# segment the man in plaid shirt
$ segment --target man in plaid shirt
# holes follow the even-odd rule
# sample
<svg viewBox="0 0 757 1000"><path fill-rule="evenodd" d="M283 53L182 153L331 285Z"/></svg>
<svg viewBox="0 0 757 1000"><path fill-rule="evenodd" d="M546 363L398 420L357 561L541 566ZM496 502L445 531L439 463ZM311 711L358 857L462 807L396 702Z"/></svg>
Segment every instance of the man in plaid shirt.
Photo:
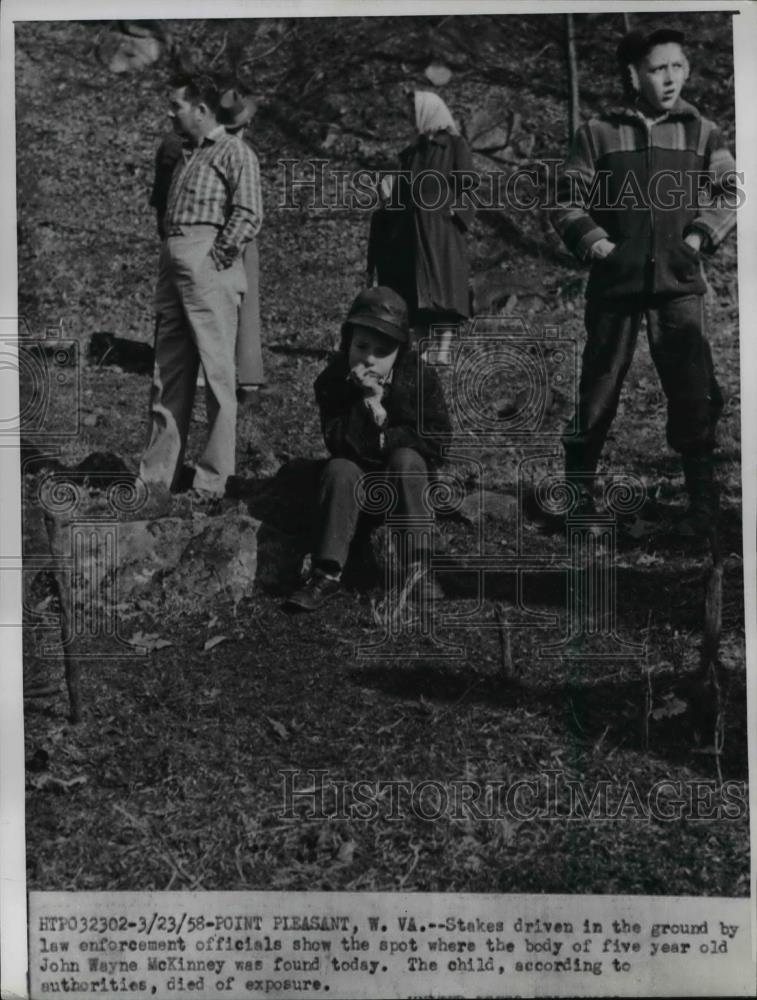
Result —
<svg viewBox="0 0 757 1000"><path fill-rule="evenodd" d="M187 138L182 162L173 174L168 197L156 295L155 367L151 398L150 440L140 462L141 479L176 489L182 467L193 404L198 368L202 362L206 383L206 406L209 432L204 452L196 464L193 489L202 498L223 495L227 477L234 472L237 401L235 391L235 350L238 309L247 286L241 253L263 223L258 161L248 145L228 133L218 119L221 94L209 78L180 77L173 82L169 113L176 131Z"/></svg>

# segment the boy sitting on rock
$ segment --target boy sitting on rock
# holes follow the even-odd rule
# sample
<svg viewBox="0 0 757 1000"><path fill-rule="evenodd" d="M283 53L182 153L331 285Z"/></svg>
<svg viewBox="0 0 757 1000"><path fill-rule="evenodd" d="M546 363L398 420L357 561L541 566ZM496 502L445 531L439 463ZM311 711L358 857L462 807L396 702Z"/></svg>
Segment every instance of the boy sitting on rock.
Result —
<svg viewBox="0 0 757 1000"><path fill-rule="evenodd" d="M319 481L316 530L310 578L288 599L289 606L313 612L340 591L340 579L361 514L359 481L365 473L384 471L391 491L397 494L396 514L411 518L428 516L423 494L428 484L428 472L442 463L442 445L451 428L442 389L433 369L424 369L423 398L419 400L418 357L409 347L408 309L403 299L388 287L377 287L362 291L353 302L343 326L340 350L314 383L325 443L332 457L326 462ZM407 579L417 579L425 560L421 537L410 522L406 530Z"/></svg>
<svg viewBox="0 0 757 1000"><path fill-rule="evenodd" d="M714 374L710 347L703 331L703 256L713 253L735 224L733 186L735 163L717 127L679 96L690 71L680 31L663 28L647 34L636 30L623 37L617 55L630 101L585 123L577 131L558 190L558 205L552 219L566 246L582 260L591 261L585 319L587 334L580 379L576 434L564 437L566 479L573 482L580 496L579 511L590 514L593 509L593 481L600 454L617 409L623 381L631 363L641 322L644 317L651 355L667 399L667 440L681 456L689 505L677 531L688 538L705 533L715 524L719 499L713 477L715 427L724 402ZM698 180L709 180L708 196L701 199Z"/></svg>

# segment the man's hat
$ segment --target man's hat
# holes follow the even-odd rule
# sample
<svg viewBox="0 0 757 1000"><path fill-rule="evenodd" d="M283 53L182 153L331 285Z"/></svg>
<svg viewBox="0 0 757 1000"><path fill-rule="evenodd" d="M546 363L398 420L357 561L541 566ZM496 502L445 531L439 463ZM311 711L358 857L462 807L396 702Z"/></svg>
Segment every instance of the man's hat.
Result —
<svg viewBox="0 0 757 1000"><path fill-rule="evenodd" d="M218 113L218 121L228 128L237 128L247 124L255 115L257 108L256 102L251 96L243 94L235 89L228 89L221 95Z"/></svg>
<svg viewBox="0 0 757 1000"><path fill-rule="evenodd" d="M342 328L343 337L351 325L359 325L371 328L401 343L407 343L409 337L408 314L407 306L403 298L388 287L380 286L362 290L353 302Z"/></svg>
<svg viewBox="0 0 757 1000"><path fill-rule="evenodd" d="M670 28L660 28L650 32L646 32L639 30L634 30L626 34L618 45L617 52L618 61L624 66L637 65L654 46L669 43L676 43L683 46L685 38L684 33L678 30Z"/></svg>

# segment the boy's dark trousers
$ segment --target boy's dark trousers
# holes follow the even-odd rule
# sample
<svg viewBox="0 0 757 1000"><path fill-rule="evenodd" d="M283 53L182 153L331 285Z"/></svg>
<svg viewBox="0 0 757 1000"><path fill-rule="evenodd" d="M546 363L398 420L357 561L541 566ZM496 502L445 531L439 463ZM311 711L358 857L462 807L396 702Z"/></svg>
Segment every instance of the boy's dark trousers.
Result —
<svg viewBox="0 0 757 1000"><path fill-rule="evenodd" d="M668 402L667 437L669 445L681 454L687 488L691 499L713 496L712 463L716 424L723 407L723 398L714 374L710 347L703 333L703 300L701 295L673 296L637 296L631 299L588 299L585 316L587 339L583 356L575 434L566 434L563 439L566 459L566 477L589 489L609 429L616 412L623 382L633 357L642 317L646 316L650 352Z"/></svg>
<svg viewBox="0 0 757 1000"><path fill-rule="evenodd" d="M358 482L367 470L350 459L338 457L328 460L321 474L318 493L318 515L313 554L314 564L335 564L344 569L351 543L355 535L361 513L356 490ZM384 470L398 494L397 514L422 517L428 517L428 510L423 500L424 490L428 482L427 465L422 456L412 448L401 447L390 453ZM410 552L415 553L415 545L411 543Z"/></svg>

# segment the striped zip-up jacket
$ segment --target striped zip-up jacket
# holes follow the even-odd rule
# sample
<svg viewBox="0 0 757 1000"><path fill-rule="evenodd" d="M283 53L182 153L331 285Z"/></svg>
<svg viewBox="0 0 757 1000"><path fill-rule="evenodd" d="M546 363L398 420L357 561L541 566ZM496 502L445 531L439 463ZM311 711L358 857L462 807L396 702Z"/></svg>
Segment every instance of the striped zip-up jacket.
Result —
<svg viewBox="0 0 757 1000"><path fill-rule="evenodd" d="M735 224L738 193L736 188L735 163L715 124L702 116L694 107L680 99L671 111L651 121L634 109L618 109L584 123L577 131L566 164L557 182L557 204L552 216L554 226L568 248L581 260L589 260L592 244L605 237L617 245L609 257L593 261L586 296L612 298L643 294L702 294L705 289L699 254L683 240L693 230L702 236L702 251L711 254Z"/></svg>

